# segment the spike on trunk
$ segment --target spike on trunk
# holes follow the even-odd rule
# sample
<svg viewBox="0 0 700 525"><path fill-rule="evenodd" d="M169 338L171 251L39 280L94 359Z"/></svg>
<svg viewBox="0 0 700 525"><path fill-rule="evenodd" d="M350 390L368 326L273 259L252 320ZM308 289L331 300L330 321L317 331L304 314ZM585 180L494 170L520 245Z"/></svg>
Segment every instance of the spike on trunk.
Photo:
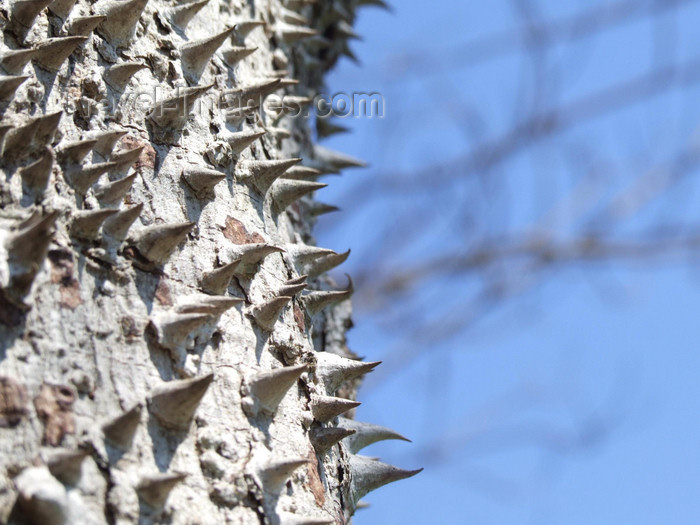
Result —
<svg viewBox="0 0 700 525"><path fill-rule="evenodd" d="M291 300L292 298L288 296L279 296L271 299L259 305L252 307L249 312L249 315L254 318L257 324L267 332L271 332L284 309Z"/></svg>
<svg viewBox="0 0 700 525"><path fill-rule="evenodd" d="M421 472L424 469L410 470L405 470L368 458L362 456L350 455L351 485L350 495L354 504L356 504L363 497L370 492L389 483L409 478Z"/></svg>
<svg viewBox="0 0 700 525"><path fill-rule="evenodd" d="M149 399L149 412L164 426L182 430L187 429L197 408L214 378L213 373L199 378L169 381L154 389Z"/></svg>
<svg viewBox="0 0 700 525"><path fill-rule="evenodd" d="M133 39L136 26L146 5L149 0L106 0L96 7L96 13L106 17L99 26L97 31L109 42L116 46L121 47L127 46L129 42Z"/></svg>
<svg viewBox="0 0 700 525"><path fill-rule="evenodd" d="M156 225L145 228L135 235L135 246L143 257L156 264L164 264L177 247L185 238L190 231L194 228L195 224L191 222L184 223Z"/></svg>
<svg viewBox="0 0 700 525"><path fill-rule="evenodd" d="M410 442L409 439L394 431L385 427L357 421L349 418L339 417L338 427L356 431L353 435L344 440L344 443L350 452L354 454L366 447L374 443L385 440L401 440Z"/></svg>
<svg viewBox="0 0 700 525"><path fill-rule="evenodd" d="M150 506L154 508L159 508L163 507L171 491L187 477L186 474L178 473L161 473L153 475L147 476L141 479L137 486L137 491L140 498Z"/></svg>
<svg viewBox="0 0 700 525"><path fill-rule="evenodd" d="M124 451L128 450L131 447L134 436L138 427L141 422L142 404L137 404L132 408L102 425L102 431L105 438L112 445Z"/></svg>
<svg viewBox="0 0 700 525"><path fill-rule="evenodd" d="M204 274L200 282L201 289L208 293L216 295L223 295L229 286L232 279L241 260L237 259L234 261Z"/></svg>
<svg viewBox="0 0 700 525"><path fill-rule="evenodd" d="M293 366L280 368L266 372L262 372L251 379L248 384L248 390L251 396L259 407L270 413L274 413L283 398L300 377L302 373L306 371L306 365Z"/></svg>
<svg viewBox="0 0 700 525"><path fill-rule="evenodd" d="M362 376L376 368L382 362L363 362L345 358L337 355L325 352L318 354L317 359L316 376L321 379L328 392L334 392L345 382Z"/></svg>
<svg viewBox="0 0 700 525"><path fill-rule="evenodd" d="M310 404L312 413L318 422L325 423L342 414L359 406L361 403L347 399L327 396L312 395Z"/></svg>
<svg viewBox="0 0 700 525"><path fill-rule="evenodd" d="M324 454L346 437L353 435L355 431L341 428L331 427L314 427L310 432L310 440L317 454Z"/></svg>

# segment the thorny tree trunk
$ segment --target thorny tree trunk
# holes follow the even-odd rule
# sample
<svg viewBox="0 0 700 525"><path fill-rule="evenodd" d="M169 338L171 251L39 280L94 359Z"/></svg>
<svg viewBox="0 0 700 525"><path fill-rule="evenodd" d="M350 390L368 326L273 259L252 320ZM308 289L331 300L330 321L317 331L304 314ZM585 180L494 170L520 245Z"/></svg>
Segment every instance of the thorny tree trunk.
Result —
<svg viewBox="0 0 700 525"><path fill-rule="evenodd" d="M358 380L377 363L360 363L345 346L345 331L350 323L349 290L332 291L333 283L323 273L343 262L348 255L314 248L311 230L316 215L332 208L310 200L317 175L356 164L353 160L313 145L308 120L283 114L297 110L321 89L323 74L346 49L356 8L379 1L241 0L183 3L167 0L5 0L0 13L4 26L0 81L2 150L0 243L0 523L79 524L172 522L180 524L345 523L366 491L413 474L354 454L376 440L401 437L389 430L337 416L352 409ZM286 96L283 110L270 98L259 108L253 103L272 93ZM321 135L333 128L319 125Z"/></svg>

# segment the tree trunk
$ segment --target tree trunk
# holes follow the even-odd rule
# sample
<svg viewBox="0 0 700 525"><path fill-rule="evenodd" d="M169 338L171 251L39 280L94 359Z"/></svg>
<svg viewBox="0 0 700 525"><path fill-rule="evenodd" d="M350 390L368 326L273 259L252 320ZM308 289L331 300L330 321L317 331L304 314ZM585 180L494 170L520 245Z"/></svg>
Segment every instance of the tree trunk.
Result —
<svg viewBox="0 0 700 525"><path fill-rule="evenodd" d="M348 255L314 248L311 230L316 215L331 208L310 200L317 176L354 163L312 145L308 118L292 115L322 88L323 73L345 52L356 7L376 2L290 0L172 3L163 0L31 1L5 3L1 85L3 122L0 240L0 523L79 524L172 522L177 524L346 523L364 492L412 474L353 454L368 443L400 435L338 416L351 414L358 380L377 363L360 363L345 346L345 330L350 324L349 290L331 291L334 283L323 273L343 262Z"/></svg>

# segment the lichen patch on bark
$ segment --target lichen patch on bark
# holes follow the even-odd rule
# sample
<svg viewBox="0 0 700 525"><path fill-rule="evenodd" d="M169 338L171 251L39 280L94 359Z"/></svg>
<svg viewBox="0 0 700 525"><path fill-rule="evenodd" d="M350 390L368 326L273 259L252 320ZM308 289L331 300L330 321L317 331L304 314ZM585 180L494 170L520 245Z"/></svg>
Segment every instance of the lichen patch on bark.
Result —
<svg viewBox="0 0 700 525"><path fill-rule="evenodd" d="M221 229L223 234L227 239L235 244L245 244L262 243L266 241L258 232L249 233L242 222L230 216L226 216L225 224Z"/></svg>
<svg viewBox="0 0 700 525"><path fill-rule="evenodd" d="M73 434L75 431L75 420L72 408L76 398L76 394L71 387L63 385L54 385L43 383L38 395L34 400L34 405L37 413L44 426L43 442L48 445L58 447L66 434Z"/></svg>
<svg viewBox="0 0 700 525"><path fill-rule="evenodd" d="M27 395L25 387L13 379L8 377L0 377L0 428L8 428L17 426L27 414Z"/></svg>
<svg viewBox="0 0 700 525"><path fill-rule="evenodd" d="M62 250L53 250L49 252L49 259L51 263L51 282L59 285L59 292L60 296L59 303L61 307L73 310L83 303L80 293L80 283L74 276L75 261L71 252Z"/></svg>

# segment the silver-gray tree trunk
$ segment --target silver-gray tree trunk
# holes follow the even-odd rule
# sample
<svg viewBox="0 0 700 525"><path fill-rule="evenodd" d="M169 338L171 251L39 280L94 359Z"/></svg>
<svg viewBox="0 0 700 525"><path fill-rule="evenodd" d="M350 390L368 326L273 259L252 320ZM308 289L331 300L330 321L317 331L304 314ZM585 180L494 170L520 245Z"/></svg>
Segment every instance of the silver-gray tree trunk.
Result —
<svg viewBox="0 0 700 525"><path fill-rule="evenodd" d="M413 474L352 454L375 440L401 437L388 430L337 417L353 409L357 380L376 364L355 362L345 344L345 329L350 323L349 291L317 293L334 285L324 274L348 256L314 248L311 230L316 215L331 209L310 199L317 175L352 165L354 161L313 146L309 119L295 115L321 89L324 71L345 51L355 9L369 1L255 0L213 0L191 3L163 0L19 0L2 3L3 41L0 86L2 153L0 250L0 523L80 524L173 522L179 524L346 523L363 493L386 482Z"/></svg>

